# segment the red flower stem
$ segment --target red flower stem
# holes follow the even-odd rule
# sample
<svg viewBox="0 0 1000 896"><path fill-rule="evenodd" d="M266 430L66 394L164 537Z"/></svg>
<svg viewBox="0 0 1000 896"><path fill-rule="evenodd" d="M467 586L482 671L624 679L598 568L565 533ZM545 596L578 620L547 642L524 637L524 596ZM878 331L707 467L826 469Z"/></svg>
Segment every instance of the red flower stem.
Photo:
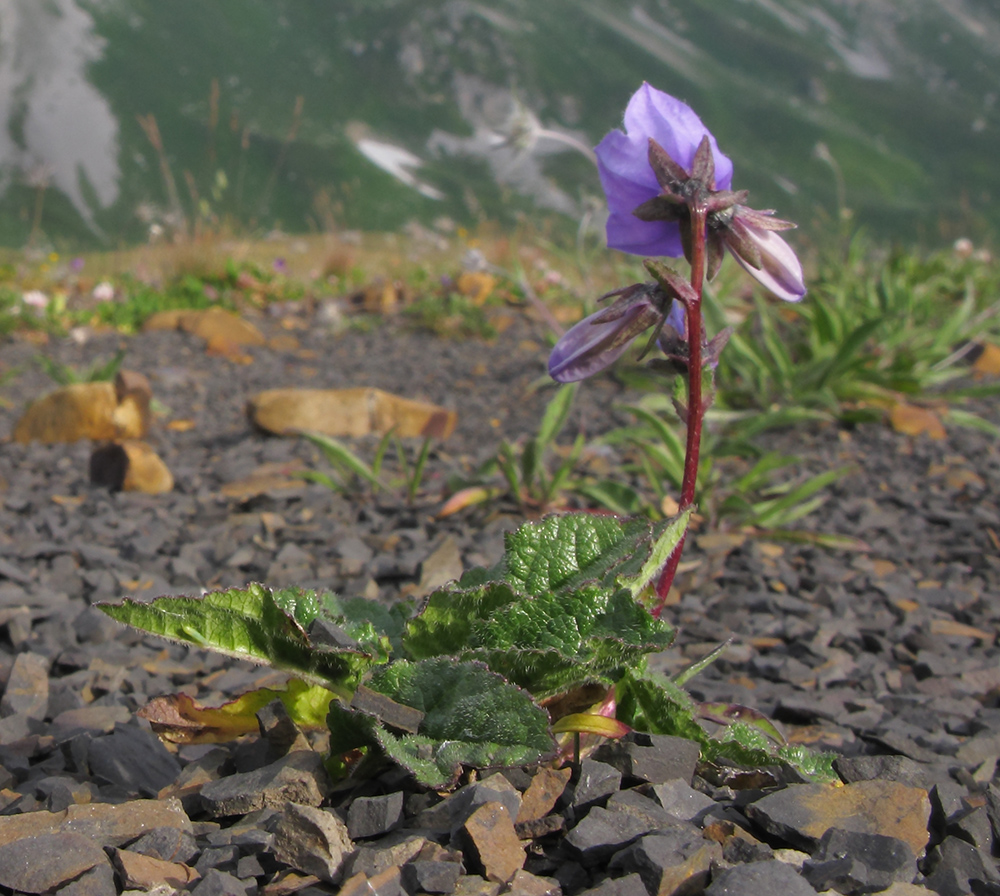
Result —
<svg viewBox="0 0 1000 896"><path fill-rule="evenodd" d="M693 506L698 473L704 411L702 392L702 336L703 327L701 306L706 260L706 208L700 203L694 202L690 207L692 240L691 253L691 284L695 294L694 299L686 304L686 325L689 354L687 381L687 425L685 463L679 506L681 512ZM686 537L686 531L665 563L656 585L657 602L652 612L653 618L659 618L666 603L679 563Z"/></svg>

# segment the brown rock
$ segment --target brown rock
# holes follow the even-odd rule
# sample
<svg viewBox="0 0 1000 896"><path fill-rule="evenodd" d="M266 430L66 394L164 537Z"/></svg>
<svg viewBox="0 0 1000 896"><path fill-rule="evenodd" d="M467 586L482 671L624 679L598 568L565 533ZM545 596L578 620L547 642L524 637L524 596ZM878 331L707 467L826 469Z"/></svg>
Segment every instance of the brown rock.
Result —
<svg viewBox="0 0 1000 896"><path fill-rule="evenodd" d="M109 382L77 383L61 387L32 403L18 422L13 433L14 440L21 443L37 440L46 443L70 442L85 438L101 441L120 439L139 439L146 435L149 428L151 391L145 377L138 373L121 371L113 384Z"/></svg>
<svg viewBox="0 0 1000 896"><path fill-rule="evenodd" d="M507 884L523 866L526 858L524 849L515 831L512 819L505 806L499 802L490 802L481 806L469 816L462 828L462 834L468 845L466 854L488 880Z"/></svg>
<svg viewBox="0 0 1000 896"><path fill-rule="evenodd" d="M101 804L97 803L73 805L61 812L36 811L19 815L0 817L0 845L30 837L38 837L63 831L84 835L100 845L118 846L135 839L146 831L156 827L172 827L191 833L191 822L177 799L160 800L134 800L119 804Z"/></svg>
<svg viewBox="0 0 1000 896"><path fill-rule="evenodd" d="M180 890L200 878L199 873L186 864L171 862L123 849L113 849L111 853L111 860L125 889L151 890L159 884L167 884Z"/></svg>
<svg viewBox="0 0 1000 896"><path fill-rule="evenodd" d="M173 490L174 478L166 465L147 443L133 440L119 442L114 442L95 449L90 458L90 479L93 484L106 487L116 491L135 491L150 494L161 494Z"/></svg>
<svg viewBox="0 0 1000 896"><path fill-rule="evenodd" d="M555 769L542 768L538 770L524 794L521 806L516 819L517 825L539 820L551 811L562 794L571 776L571 768Z"/></svg>
<svg viewBox="0 0 1000 896"><path fill-rule="evenodd" d="M747 806L746 814L770 833L811 851L826 831L834 827L854 832L878 834L897 838L906 842L917 856L921 855L928 842L928 824L931 808L926 790L893 782L875 779L853 783L842 787L822 784L792 785L762 798Z"/></svg>
<svg viewBox="0 0 1000 896"><path fill-rule="evenodd" d="M264 345L266 340L258 328L231 312L221 308L215 307L202 310L175 310L160 312L151 316L144 325L143 330L179 329L197 336L214 345L247 346L257 346Z"/></svg>
<svg viewBox="0 0 1000 896"><path fill-rule="evenodd" d="M251 422L262 429L280 435L293 435L306 431L317 432L336 437L355 437L373 434L382 435L394 429L400 437L429 437L445 439L453 432L456 422L456 413L439 406L403 398L374 388L334 389L330 390L289 388L262 391L249 399L247 411Z"/></svg>

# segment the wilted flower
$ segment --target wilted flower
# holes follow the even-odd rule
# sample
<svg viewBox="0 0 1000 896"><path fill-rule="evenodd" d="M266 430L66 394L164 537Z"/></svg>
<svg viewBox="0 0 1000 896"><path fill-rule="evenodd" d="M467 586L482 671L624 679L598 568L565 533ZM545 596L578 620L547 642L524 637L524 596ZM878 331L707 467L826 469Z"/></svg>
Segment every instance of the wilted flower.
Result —
<svg viewBox="0 0 1000 896"><path fill-rule="evenodd" d="M772 217L772 211L756 211L743 205L747 191L731 192L733 166L696 114L686 104L644 83L630 100L624 118L626 132L612 130L596 148L599 171L609 207L607 234L608 246L639 255L691 256L690 205L697 202L707 211L707 272L710 279L718 271L724 249L728 249L745 269L766 288L784 300L799 300L805 292L802 268L794 252L776 232L795 225Z"/></svg>
<svg viewBox="0 0 1000 896"><path fill-rule="evenodd" d="M584 379L606 368L622 354L634 338L644 331L654 327L654 339L668 326L675 332L684 333L684 309L681 303L656 283L641 283L606 294L602 299L616 297L616 301L609 307L589 316L576 324L559 339L549 358L549 374L555 381L566 383Z"/></svg>

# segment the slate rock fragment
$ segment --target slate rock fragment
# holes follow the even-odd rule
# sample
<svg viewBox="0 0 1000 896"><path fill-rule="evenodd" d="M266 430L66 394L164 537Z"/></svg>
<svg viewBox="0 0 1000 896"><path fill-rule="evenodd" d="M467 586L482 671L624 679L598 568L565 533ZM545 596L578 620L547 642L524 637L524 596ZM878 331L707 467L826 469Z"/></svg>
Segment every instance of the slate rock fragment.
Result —
<svg viewBox="0 0 1000 896"><path fill-rule="evenodd" d="M293 752L268 765L253 771L235 774L206 783L201 790L201 799L211 818L245 814L269 806L276 806L287 802L304 805L317 806L322 802L329 788L329 779L319 753L310 750Z"/></svg>
<svg viewBox="0 0 1000 896"><path fill-rule="evenodd" d="M61 887L55 892L60 896L117 896L119 890L116 885L115 874L109 862L95 866Z"/></svg>
<svg viewBox="0 0 1000 896"><path fill-rule="evenodd" d="M156 797L159 791L173 783L180 776L181 768L176 759L152 731L134 724L116 724L114 732L106 736L94 738L89 744L87 757L91 774L100 779L120 786L133 793L148 797Z"/></svg>
<svg viewBox="0 0 1000 896"><path fill-rule="evenodd" d="M930 805L926 791L889 781L872 780L836 787L823 784L794 784L768 795L746 806L745 811L748 817L769 833L798 848L813 850L825 832L832 827L864 833L876 833L898 838L906 842L916 855L922 854L927 842Z"/></svg>
<svg viewBox="0 0 1000 896"><path fill-rule="evenodd" d="M359 797L353 800L347 814L347 827L350 838L354 840L378 836L390 831L402 822L404 796L401 791L389 794L371 797Z"/></svg>
<svg viewBox="0 0 1000 896"><path fill-rule="evenodd" d="M566 836L565 844L571 855L588 867L602 866L618 851L655 828L656 824L622 811L612 811L596 805Z"/></svg>
<svg viewBox="0 0 1000 896"><path fill-rule="evenodd" d="M613 857L608 867L611 872L638 873L650 893L667 893L699 892L707 883L711 867L722 860L722 850L718 843L703 837L699 828L687 823L679 822L647 835Z"/></svg>
<svg viewBox="0 0 1000 896"><path fill-rule="evenodd" d="M157 827L147 832L128 846L131 851L165 861L186 864L196 856L198 848L195 838L191 833L170 827Z"/></svg>
<svg viewBox="0 0 1000 896"><path fill-rule="evenodd" d="M783 862L775 860L735 866L724 870L713 876L713 880L704 892L706 896L779 896L816 896L816 890L791 866Z"/></svg>
<svg viewBox="0 0 1000 896"><path fill-rule="evenodd" d="M691 781L700 758L701 748L696 742L678 737L634 732L621 739L604 743L594 753L594 759L608 764L619 770L625 779L656 784L674 780Z"/></svg>
<svg viewBox="0 0 1000 896"><path fill-rule="evenodd" d="M598 885L582 892L578 896L650 896L641 877L636 872L621 877L607 879Z"/></svg>
<svg viewBox="0 0 1000 896"><path fill-rule="evenodd" d="M943 896L965 896L972 891L972 882L977 881L989 884L1000 884L1000 875L992 858L983 851L955 837L949 836L931 850L927 858L925 886Z"/></svg>
<svg viewBox="0 0 1000 896"><path fill-rule="evenodd" d="M600 802L619 790L622 779L622 772L609 764L590 758L584 758L580 764L580 772L573 791L572 805L575 811L585 810L589 806Z"/></svg>
<svg viewBox="0 0 1000 896"><path fill-rule="evenodd" d="M652 795L662 808L670 815L677 819L687 821L696 821L718 805L713 799L700 791L696 790L683 780L678 779L652 786Z"/></svg>
<svg viewBox="0 0 1000 896"><path fill-rule="evenodd" d="M31 652L23 652L18 654L9 673L3 695L0 699L0 718L20 714L29 719L41 720L45 717L49 701L49 660L42 656Z"/></svg>
<svg viewBox="0 0 1000 896"><path fill-rule="evenodd" d="M331 811L320 809L314 806L286 803L267 819L265 827L275 837L271 850L277 860L307 874L311 874L329 883L336 883L340 880L345 858L354 849L345 824Z"/></svg>
<svg viewBox="0 0 1000 896"><path fill-rule="evenodd" d="M917 874L916 858L908 844L901 840L876 834L853 832L831 827L823 836L815 852L802 868L802 875L819 891L833 889L847 896L884 890L896 881L911 882Z"/></svg>
<svg viewBox="0 0 1000 896"><path fill-rule="evenodd" d="M191 896L252 896L256 889L256 883L252 881L243 881L231 874L212 868L190 891Z"/></svg>
<svg viewBox="0 0 1000 896"><path fill-rule="evenodd" d="M24 837L0 845L0 885L16 892L38 894L52 890L78 877L96 866L108 864L107 856L97 843L84 835L65 831L55 833Z"/></svg>

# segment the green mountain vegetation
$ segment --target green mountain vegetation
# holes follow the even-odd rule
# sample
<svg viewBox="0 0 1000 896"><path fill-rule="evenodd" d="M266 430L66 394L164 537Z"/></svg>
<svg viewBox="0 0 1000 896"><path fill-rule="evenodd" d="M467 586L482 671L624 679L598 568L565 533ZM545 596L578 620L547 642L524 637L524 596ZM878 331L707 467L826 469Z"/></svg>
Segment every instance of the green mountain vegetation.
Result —
<svg viewBox="0 0 1000 896"><path fill-rule="evenodd" d="M836 228L844 211L879 235L934 244L963 235L982 238L1000 223L995 197L1000 195L999 12L988 0L872 0L863 4L797 0L440 0L212 0L57 0L3 5L0 13L0 244L18 246L43 237L53 245L118 245L197 226L257 231L396 230L410 223L557 220L568 229L600 218L603 203L589 148L619 121L628 98L643 79L690 102L736 162L735 185L752 190L752 202L824 232Z"/></svg>

